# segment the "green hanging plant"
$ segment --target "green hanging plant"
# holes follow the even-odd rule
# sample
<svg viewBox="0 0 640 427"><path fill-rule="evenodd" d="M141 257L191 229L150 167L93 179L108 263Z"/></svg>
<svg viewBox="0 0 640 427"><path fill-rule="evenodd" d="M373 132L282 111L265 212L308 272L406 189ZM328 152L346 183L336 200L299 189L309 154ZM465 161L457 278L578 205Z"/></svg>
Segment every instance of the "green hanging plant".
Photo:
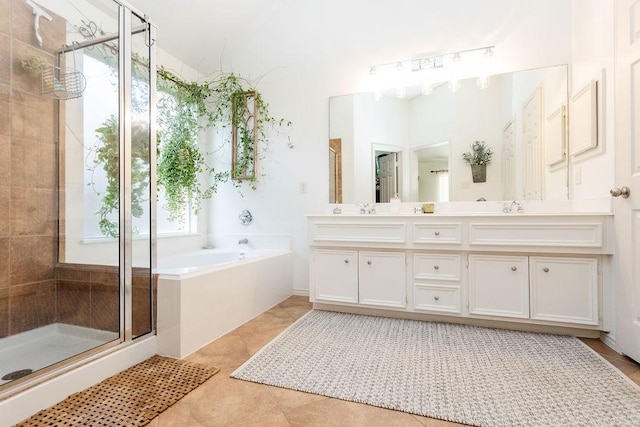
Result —
<svg viewBox="0 0 640 427"><path fill-rule="evenodd" d="M105 191L102 195L102 204L98 212L100 218L99 227L103 235L116 238L119 234L118 222L113 220L113 215L119 212L119 170L120 166L118 125L118 119L116 115L111 115L96 132L100 143L96 150L96 157L93 168L101 166L106 173L107 183ZM149 201L146 197L149 181L149 131L147 123L132 123L131 137L132 141L131 181L132 185L131 199L132 209L132 216L138 218L142 216ZM138 233L135 228L132 233Z"/></svg>
<svg viewBox="0 0 640 427"><path fill-rule="evenodd" d="M216 78L209 82L211 93L209 100L211 114L210 118L212 122L231 135L225 142L232 144L232 153L231 176L238 188L244 181L251 188L255 190L260 177L257 172L257 163L265 157L268 147L268 137L270 129L290 128L293 123L282 118L278 119L270 115L268 103L264 99L251 82L233 73L221 73Z"/></svg>
<svg viewBox="0 0 640 427"><path fill-rule="evenodd" d="M265 154L268 138L268 126L291 127L291 122L269 116L268 106L247 80L230 73L221 73L216 79L199 83L188 83L162 67L157 70L158 76L157 131L157 185L164 190L166 204L162 207L169 212L169 220L182 222L186 221L184 208L189 203L196 214L201 210L203 200L210 198L217 190L219 184L232 180L237 187L247 181L253 190L257 186L256 162ZM94 167L102 165L107 177L107 188L102 197L102 204L99 210L101 231L105 236L116 237L118 233L118 223L109 219L118 209L118 187L119 181L117 119L112 115L96 132L100 143ZM198 143L198 136L201 131L214 125L236 132L239 138L240 153L230 170L217 171L206 163L206 157ZM144 144L136 139L136 135L148 142L148 133L132 129L134 159L132 167L132 207L133 215L139 217L143 212L143 195L148 186L148 159L143 158ZM247 93L252 93L252 104L239 103L237 99ZM210 177L205 185L198 179L201 174ZM259 142L263 146L260 155L256 155ZM253 114L247 119L248 108L253 108ZM136 157L136 147L140 147L140 155Z"/></svg>

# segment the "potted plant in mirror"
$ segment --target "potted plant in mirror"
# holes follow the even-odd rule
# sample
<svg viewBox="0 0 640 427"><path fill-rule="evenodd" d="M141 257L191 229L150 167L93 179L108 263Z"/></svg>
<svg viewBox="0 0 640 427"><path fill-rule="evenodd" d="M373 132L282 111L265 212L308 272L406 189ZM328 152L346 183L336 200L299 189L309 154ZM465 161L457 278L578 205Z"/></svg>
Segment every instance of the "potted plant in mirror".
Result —
<svg viewBox="0 0 640 427"><path fill-rule="evenodd" d="M471 165L473 182L475 183L482 182L486 182L486 165L490 163L493 152L490 147L488 147L485 141L479 141L477 140L470 146L471 150L462 154L462 158Z"/></svg>

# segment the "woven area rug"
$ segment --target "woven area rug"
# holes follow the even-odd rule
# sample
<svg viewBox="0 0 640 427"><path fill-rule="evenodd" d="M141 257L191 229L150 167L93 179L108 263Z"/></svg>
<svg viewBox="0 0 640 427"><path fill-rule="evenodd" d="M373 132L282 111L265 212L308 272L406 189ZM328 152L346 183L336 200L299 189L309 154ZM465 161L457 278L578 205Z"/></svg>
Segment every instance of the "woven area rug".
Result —
<svg viewBox="0 0 640 427"><path fill-rule="evenodd" d="M209 368L183 361L159 356L154 356L81 392L72 395L63 401L34 415L17 426L144 426L165 410L219 371L217 368Z"/></svg>
<svg viewBox="0 0 640 427"><path fill-rule="evenodd" d="M342 399L470 425L484 426L640 426L640 388L579 340L572 337L483 328L470 326L356 315L313 310L291 326L230 375L240 379Z"/></svg>

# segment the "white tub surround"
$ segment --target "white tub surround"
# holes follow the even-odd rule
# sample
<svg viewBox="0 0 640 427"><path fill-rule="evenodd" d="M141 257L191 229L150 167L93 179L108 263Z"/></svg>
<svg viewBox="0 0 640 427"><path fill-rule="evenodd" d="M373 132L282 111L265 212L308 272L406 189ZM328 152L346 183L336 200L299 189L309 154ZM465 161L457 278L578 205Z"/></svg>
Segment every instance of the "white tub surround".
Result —
<svg viewBox="0 0 640 427"><path fill-rule="evenodd" d="M288 250L252 251L255 257L218 264L187 265L191 261L206 259L216 253L221 254L236 252L240 249L234 247L230 250L204 250L192 256L178 256L186 265L173 264L164 272L159 262L157 335L158 343L158 354L176 358L182 358L276 305L293 294L293 283L292 252Z"/></svg>
<svg viewBox="0 0 640 427"><path fill-rule="evenodd" d="M310 268L310 299L317 308L362 312L385 310L386 315L470 323L488 326L505 326L532 330L565 331L590 337L609 329L609 267L612 248L610 240L613 215L606 212L579 212L506 214L487 211L473 214L450 211L442 214L329 214L308 217L309 239L311 245Z"/></svg>

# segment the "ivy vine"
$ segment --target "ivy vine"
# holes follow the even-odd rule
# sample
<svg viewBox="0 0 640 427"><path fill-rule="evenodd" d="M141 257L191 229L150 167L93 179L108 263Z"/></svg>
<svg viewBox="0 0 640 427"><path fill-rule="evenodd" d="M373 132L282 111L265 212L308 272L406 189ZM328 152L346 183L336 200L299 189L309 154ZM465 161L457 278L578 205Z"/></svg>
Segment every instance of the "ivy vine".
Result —
<svg viewBox="0 0 640 427"><path fill-rule="evenodd" d="M94 162L96 166L101 165L106 173L107 183L105 191L102 195L102 204L98 212L100 217L99 227L104 236L117 237L119 233L118 222L111 220L113 214L118 212L119 208L119 146L118 119L117 115L111 115L96 132L100 143L96 151L96 158ZM146 122L132 123L131 137L132 141L131 157L132 207L132 216L138 218L144 214L144 203L148 204L147 191L149 184L149 128ZM134 234L138 232L133 229Z"/></svg>
<svg viewBox="0 0 640 427"><path fill-rule="evenodd" d="M232 180L237 187L241 186L239 176L255 190L259 178L255 172L254 153L256 141L263 147L259 159L263 158L267 146L269 127L290 127L292 122L273 118L269 113L267 104L249 82L233 73L220 73L215 79L201 83L187 82L163 67L157 69L158 83L157 124L157 184L164 191L166 204L163 208L168 211L170 220L185 222L185 207L189 203L196 214L201 210L203 200L210 198L217 190L219 184ZM96 131L100 144L96 151L95 167L101 165L107 176L107 190L101 195L100 220L100 230L105 236L118 237L118 224L109 219L118 209L118 187L119 183L117 117L111 116ZM206 162L207 155L198 144L198 137L201 131L215 125L223 130L234 128L240 136L241 154L234 170L216 170ZM132 214L139 218L144 211L145 193L148 187L148 128L132 128ZM233 117L246 117L248 104L238 102L239 96L252 91L256 114L249 120L237 120ZM201 174L210 177L205 184L198 179ZM223 142L231 143L228 138Z"/></svg>

